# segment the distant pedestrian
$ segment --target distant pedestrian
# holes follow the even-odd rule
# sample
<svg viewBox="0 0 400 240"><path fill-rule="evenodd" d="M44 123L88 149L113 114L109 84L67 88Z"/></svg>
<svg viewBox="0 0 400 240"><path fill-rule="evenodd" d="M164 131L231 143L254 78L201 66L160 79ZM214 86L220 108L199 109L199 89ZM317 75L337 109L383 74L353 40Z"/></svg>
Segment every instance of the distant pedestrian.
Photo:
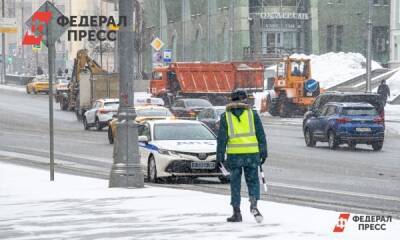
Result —
<svg viewBox="0 0 400 240"><path fill-rule="evenodd" d="M386 83L386 80L382 80L378 88L377 93L380 94L384 107L385 106L387 101L387 98L390 97L390 91L389 87Z"/></svg>
<svg viewBox="0 0 400 240"><path fill-rule="evenodd" d="M217 141L217 160L218 164L223 163L225 159L225 153L227 153L227 165L230 171L231 204L233 208L233 213L232 217L227 218L227 222L242 222L242 217L240 209L241 195L241 181L242 171L244 171L245 178L249 192L250 210L258 222L262 222L262 216L257 207L257 202L260 198L260 184L258 174L258 169L265 161L267 157L267 146L266 139L262 123L256 111L252 110L250 106L246 103L247 95L245 91L234 91L231 96L233 103L227 105L225 113L220 116L220 126Z"/></svg>

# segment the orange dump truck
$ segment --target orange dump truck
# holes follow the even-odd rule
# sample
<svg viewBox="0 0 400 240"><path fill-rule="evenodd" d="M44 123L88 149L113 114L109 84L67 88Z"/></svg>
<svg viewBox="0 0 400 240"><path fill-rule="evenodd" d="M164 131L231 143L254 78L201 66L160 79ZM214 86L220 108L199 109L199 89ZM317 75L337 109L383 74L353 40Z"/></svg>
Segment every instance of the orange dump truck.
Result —
<svg viewBox="0 0 400 240"><path fill-rule="evenodd" d="M153 74L153 78L150 82L150 91L153 96L162 98L167 105L171 105L175 99L179 97L196 98L200 98L207 99L215 105L223 105L227 103L231 92L238 89L245 90L251 99L253 92L259 91L263 91L264 81L263 72L264 74L264 67L262 63L254 62L235 62L213 63L191 63L172 63L168 66L154 68Z"/></svg>

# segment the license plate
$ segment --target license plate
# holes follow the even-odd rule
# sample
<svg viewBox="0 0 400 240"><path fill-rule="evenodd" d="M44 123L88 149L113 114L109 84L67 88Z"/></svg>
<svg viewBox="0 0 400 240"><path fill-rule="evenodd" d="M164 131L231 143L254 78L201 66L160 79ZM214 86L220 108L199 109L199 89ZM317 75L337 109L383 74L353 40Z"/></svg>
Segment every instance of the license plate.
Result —
<svg viewBox="0 0 400 240"><path fill-rule="evenodd" d="M215 167L215 163L213 162L192 162L191 165L191 169L214 169Z"/></svg>
<svg viewBox="0 0 400 240"><path fill-rule="evenodd" d="M372 130L369 128L356 128L356 131L359 132L369 132Z"/></svg>

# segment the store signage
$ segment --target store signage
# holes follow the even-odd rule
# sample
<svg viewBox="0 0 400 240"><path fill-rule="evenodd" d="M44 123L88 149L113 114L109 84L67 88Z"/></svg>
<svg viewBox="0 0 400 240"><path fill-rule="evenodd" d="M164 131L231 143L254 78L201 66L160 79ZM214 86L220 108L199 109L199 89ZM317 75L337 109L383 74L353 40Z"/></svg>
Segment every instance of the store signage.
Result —
<svg viewBox="0 0 400 240"><path fill-rule="evenodd" d="M309 14L307 13L288 12L287 12L263 12L259 13L252 13L253 16L256 16L262 19L287 19L304 20L308 20L309 18Z"/></svg>

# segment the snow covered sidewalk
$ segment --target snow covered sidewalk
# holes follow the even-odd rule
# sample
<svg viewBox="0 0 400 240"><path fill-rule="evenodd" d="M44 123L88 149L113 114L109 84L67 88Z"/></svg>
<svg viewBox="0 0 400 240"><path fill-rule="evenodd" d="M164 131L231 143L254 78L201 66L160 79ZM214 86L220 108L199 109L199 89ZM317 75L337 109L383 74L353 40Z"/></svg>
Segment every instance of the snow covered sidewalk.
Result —
<svg viewBox="0 0 400 240"><path fill-rule="evenodd" d="M243 223L226 223L225 220L231 212L228 196L209 194L194 191L178 190L156 187L147 187L143 189L111 189L107 187L108 181L61 174L56 174L56 181L52 183L48 181L48 172L36 169L11 165L0 162L0 239L153 239L230 239L374 239L397 239L400 232L399 220L388 223L386 231L359 231L354 222L348 221L344 233L332 233L333 228L338 221L339 213L335 212L269 202L260 202L259 208L264 215L264 223L258 225L248 211L249 205L246 198L242 203Z"/></svg>

